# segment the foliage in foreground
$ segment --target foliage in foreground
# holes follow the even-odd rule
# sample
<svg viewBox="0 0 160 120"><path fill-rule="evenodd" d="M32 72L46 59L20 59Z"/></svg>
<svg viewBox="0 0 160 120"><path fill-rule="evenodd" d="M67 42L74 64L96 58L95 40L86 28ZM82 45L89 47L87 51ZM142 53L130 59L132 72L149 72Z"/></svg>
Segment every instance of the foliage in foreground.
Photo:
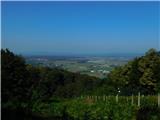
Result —
<svg viewBox="0 0 160 120"><path fill-rule="evenodd" d="M81 99L82 98L74 99L66 99L62 101L62 100L56 102L48 103L41 103L37 104L33 107L33 111L35 112L39 110L39 111L38 113L44 116L49 116L51 117L56 116L62 118L71 119L76 120L137 120L135 119L142 120L159 120L160 116L160 108L157 107L157 101L156 96L150 96L146 97L146 96L142 98L142 102L141 107L137 107L137 96L134 96L134 101L135 99L133 106L131 103L131 97L119 97L119 101L117 102L116 103L115 96L110 96L112 97L108 97L106 101L101 100L95 101L92 99L85 98ZM143 104L144 100L146 102ZM34 110L37 109L39 109L38 110Z"/></svg>

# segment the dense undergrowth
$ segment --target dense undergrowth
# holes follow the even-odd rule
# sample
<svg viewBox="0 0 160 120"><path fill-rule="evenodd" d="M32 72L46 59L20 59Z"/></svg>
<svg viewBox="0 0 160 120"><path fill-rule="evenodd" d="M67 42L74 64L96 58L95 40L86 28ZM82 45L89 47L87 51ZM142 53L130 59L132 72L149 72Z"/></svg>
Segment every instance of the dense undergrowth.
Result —
<svg viewBox="0 0 160 120"><path fill-rule="evenodd" d="M51 103L43 102L35 103L32 109L32 112L39 116L43 117L44 118L53 118L55 117L60 119L64 119L83 120L137 120L159 120L160 118L160 109L159 107L158 109L156 96L146 96L142 98L141 105L139 108L137 105L137 100L136 102L137 97L135 95L134 100L135 100L133 106L131 103L131 97L119 97L119 101L117 103L114 96L112 96L107 100L103 101L103 100L94 101L93 99L85 99L87 98L80 99L82 98L72 99L58 100Z"/></svg>

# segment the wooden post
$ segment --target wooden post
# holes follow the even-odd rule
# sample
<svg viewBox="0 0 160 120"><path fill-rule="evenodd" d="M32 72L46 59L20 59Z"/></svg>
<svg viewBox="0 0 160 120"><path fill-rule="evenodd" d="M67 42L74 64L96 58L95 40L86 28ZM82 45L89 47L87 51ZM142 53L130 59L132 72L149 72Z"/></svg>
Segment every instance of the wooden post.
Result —
<svg viewBox="0 0 160 120"><path fill-rule="evenodd" d="M105 101L107 101L107 96L105 96Z"/></svg>
<svg viewBox="0 0 160 120"><path fill-rule="evenodd" d="M97 96L95 96L95 103L97 100Z"/></svg>
<svg viewBox="0 0 160 120"><path fill-rule="evenodd" d="M132 96L131 105L133 105L134 101L133 97L133 93Z"/></svg>
<svg viewBox="0 0 160 120"><path fill-rule="evenodd" d="M105 101L105 95L103 95L103 101Z"/></svg>
<svg viewBox="0 0 160 120"><path fill-rule="evenodd" d="M118 93L116 96L116 101L118 104Z"/></svg>
<svg viewBox="0 0 160 120"><path fill-rule="evenodd" d="M138 107L140 107L140 91L138 94Z"/></svg>
<svg viewBox="0 0 160 120"><path fill-rule="evenodd" d="M158 107L160 107L160 93L158 93Z"/></svg>

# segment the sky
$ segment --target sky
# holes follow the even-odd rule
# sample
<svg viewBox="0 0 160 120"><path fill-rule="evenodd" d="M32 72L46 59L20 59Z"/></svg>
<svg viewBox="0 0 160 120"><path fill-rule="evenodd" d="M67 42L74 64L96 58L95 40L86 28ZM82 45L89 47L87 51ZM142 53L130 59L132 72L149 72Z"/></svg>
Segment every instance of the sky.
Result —
<svg viewBox="0 0 160 120"><path fill-rule="evenodd" d="M34 1L26 2L13 2L2 2L1 9L1 14L2 20L1 24L2 32L1 31L2 48L7 48L14 52L18 54L29 54L34 55L38 54L55 55L89 54L103 54L142 53L146 52L149 48L154 48L159 50L160 32L159 27L160 29L160 2L107 2L109 1L103 2L58 2L54 1L50 2L32 2Z"/></svg>

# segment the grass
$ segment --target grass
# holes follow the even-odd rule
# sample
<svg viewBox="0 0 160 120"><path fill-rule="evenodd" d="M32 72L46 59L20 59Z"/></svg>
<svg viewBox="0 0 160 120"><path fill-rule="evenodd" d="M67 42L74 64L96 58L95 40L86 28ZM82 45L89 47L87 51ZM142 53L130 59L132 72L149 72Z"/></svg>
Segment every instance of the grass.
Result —
<svg viewBox="0 0 160 120"><path fill-rule="evenodd" d="M40 114L41 116L50 117L64 117L77 120L126 120L134 120L138 119L143 120L149 120L159 120L160 118L160 114L159 110L160 110L157 105L157 96L147 96L141 97L141 105L139 108L137 105L137 96L134 96L134 104L131 104L132 97L130 97L120 96L118 102L116 102L115 96L109 96L105 99L104 100L102 96L97 98L96 100L90 97L79 98L71 99L67 99L61 100L57 102L47 103L38 103L34 105L33 110L36 114ZM146 114L148 115L146 118Z"/></svg>

